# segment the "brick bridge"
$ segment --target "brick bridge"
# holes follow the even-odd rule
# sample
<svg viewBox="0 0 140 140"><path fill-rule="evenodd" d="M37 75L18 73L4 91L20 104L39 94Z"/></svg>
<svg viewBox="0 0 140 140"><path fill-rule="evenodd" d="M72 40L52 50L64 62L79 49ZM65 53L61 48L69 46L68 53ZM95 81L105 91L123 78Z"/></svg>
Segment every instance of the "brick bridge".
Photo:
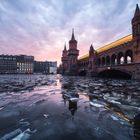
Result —
<svg viewBox="0 0 140 140"><path fill-rule="evenodd" d="M89 75L107 77L115 76L119 78L128 78L139 79L140 77L140 42L135 40L133 40L132 35L129 35L125 37L97 50L94 50L93 46L91 45L90 49L89 54L80 58L78 62L79 66L79 74L82 75Z"/></svg>
<svg viewBox="0 0 140 140"><path fill-rule="evenodd" d="M138 6L139 5L137 5L134 16L132 20L132 34L122 38L96 50L94 49L92 45L90 47L89 54L86 55L80 58L79 58L78 62L79 66L79 74L83 75L86 74L96 76L105 76L110 77L112 76L121 77L119 78L123 77L135 79L140 79L140 10Z"/></svg>
<svg viewBox="0 0 140 140"><path fill-rule="evenodd" d="M76 68L79 75L87 75L96 76L120 78L125 78L140 79L140 10L138 5L137 4L134 16L132 20L132 34L131 34L111 43L100 48L96 50L94 48L92 45L90 46L89 53L76 60L78 53L74 53L75 52L77 52L77 42L73 36L70 42L70 47L68 51L66 51L66 46L63 52L62 62L62 66L63 70L66 70L63 72L71 73L71 68ZM74 54L70 54L70 52L74 52L72 53ZM72 48L71 46L75 46L74 45L76 46Z"/></svg>

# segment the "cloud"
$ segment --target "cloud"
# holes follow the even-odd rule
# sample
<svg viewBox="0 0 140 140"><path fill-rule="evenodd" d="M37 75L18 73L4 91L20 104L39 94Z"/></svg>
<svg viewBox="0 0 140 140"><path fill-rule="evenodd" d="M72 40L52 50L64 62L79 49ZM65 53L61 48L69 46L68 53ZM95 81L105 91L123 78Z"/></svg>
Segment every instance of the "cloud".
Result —
<svg viewBox="0 0 140 140"><path fill-rule="evenodd" d="M80 56L88 52L89 47L92 43L97 48L119 38L131 33L131 20L133 16L135 8L136 1L120 0L98 0L100 1L92 0L29 0L1 0L0 3L0 54L21 54L34 55L36 60L56 60L60 62L61 56L61 52L63 48L65 41L68 42L71 37L71 29L75 27L75 35L78 42L78 48L80 51Z"/></svg>

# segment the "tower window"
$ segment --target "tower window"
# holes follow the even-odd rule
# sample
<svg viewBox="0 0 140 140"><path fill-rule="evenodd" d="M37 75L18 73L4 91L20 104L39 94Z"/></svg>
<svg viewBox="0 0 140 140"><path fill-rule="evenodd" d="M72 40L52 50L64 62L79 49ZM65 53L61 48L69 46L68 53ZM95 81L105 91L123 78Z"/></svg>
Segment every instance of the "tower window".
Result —
<svg viewBox="0 0 140 140"><path fill-rule="evenodd" d="M140 34L140 24L138 24L138 34Z"/></svg>
<svg viewBox="0 0 140 140"><path fill-rule="evenodd" d="M133 33L135 37L137 33L137 27L135 25L133 28Z"/></svg>

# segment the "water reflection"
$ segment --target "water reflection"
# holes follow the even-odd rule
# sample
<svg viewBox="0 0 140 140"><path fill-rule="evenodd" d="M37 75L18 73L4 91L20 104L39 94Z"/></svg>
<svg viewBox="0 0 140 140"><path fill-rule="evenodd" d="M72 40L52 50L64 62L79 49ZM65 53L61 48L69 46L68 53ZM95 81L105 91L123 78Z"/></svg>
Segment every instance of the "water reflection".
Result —
<svg viewBox="0 0 140 140"><path fill-rule="evenodd" d="M63 82L62 80L62 89L66 90L64 91L66 92L62 93L62 97L64 101L65 106L67 101L68 103L68 108L71 113L72 116L74 116L77 109L77 104L79 97L79 95L74 84L75 83L74 79L67 79L67 80Z"/></svg>
<svg viewBox="0 0 140 140"><path fill-rule="evenodd" d="M133 120L134 124L134 136L135 136L137 140L140 140L140 114L136 115L134 118L134 122Z"/></svg>
<svg viewBox="0 0 140 140"><path fill-rule="evenodd" d="M17 126L20 132L25 132L24 125L27 124L26 129L34 128L35 133L30 132L32 137L28 140L56 140L69 139L71 138L81 140L85 139L92 140L90 139L101 140L105 139L118 140L131 140L135 138L139 139L140 127L139 128L140 119L139 121L140 113L140 89L139 87L140 83L135 81L112 80L104 79L98 79L79 77L65 77L58 75L57 76L53 75L54 76L33 76L30 78L22 78L25 80L9 79L10 82L0 79L0 88L2 93L0 95L1 100L0 103L0 125L0 138L8 133ZM36 87L31 91L29 93L28 85ZM15 87L21 90L15 93L13 90ZM5 85L10 87L10 91L6 92L8 89L5 91L6 88ZM17 82L17 81L23 85L22 89ZM9 120L14 123L9 125ZM24 92L20 92L23 90L24 88ZM11 81L16 81L15 83ZM135 117L133 121L134 115Z"/></svg>
<svg viewBox="0 0 140 140"><path fill-rule="evenodd" d="M73 117L77 109L77 101L69 101L69 109L71 112L71 113Z"/></svg>
<svg viewBox="0 0 140 140"><path fill-rule="evenodd" d="M64 100L64 104L65 106L68 101L68 108L71 113L71 114L73 117L77 109L77 104L79 96L77 93L75 93L71 95L66 94L62 94L63 102Z"/></svg>

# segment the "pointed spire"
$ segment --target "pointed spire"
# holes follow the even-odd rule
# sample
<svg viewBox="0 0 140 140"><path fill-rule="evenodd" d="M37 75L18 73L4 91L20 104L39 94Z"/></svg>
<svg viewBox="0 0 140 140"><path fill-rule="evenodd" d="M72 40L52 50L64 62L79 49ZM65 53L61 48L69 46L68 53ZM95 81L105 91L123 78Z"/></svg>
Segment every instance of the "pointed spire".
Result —
<svg viewBox="0 0 140 140"><path fill-rule="evenodd" d="M64 47L64 51L67 51L66 45L66 41L65 43Z"/></svg>
<svg viewBox="0 0 140 140"><path fill-rule="evenodd" d="M71 40L75 40L74 31L74 27L72 30L72 35Z"/></svg>
<svg viewBox="0 0 140 140"><path fill-rule="evenodd" d="M90 50L93 51L94 51L94 48L92 44L91 43Z"/></svg>
<svg viewBox="0 0 140 140"><path fill-rule="evenodd" d="M90 48L93 48L93 45L91 44Z"/></svg>
<svg viewBox="0 0 140 140"><path fill-rule="evenodd" d="M136 4L136 8L134 16L140 15L140 10L138 4Z"/></svg>

